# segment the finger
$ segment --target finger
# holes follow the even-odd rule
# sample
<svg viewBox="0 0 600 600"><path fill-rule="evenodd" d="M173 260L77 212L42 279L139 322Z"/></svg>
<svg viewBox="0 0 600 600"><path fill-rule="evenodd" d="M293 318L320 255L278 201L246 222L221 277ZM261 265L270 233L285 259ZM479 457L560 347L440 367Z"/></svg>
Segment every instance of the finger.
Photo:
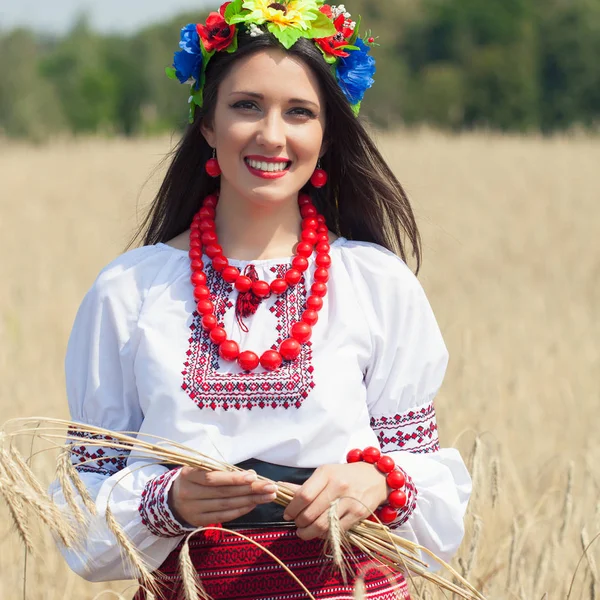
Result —
<svg viewBox="0 0 600 600"><path fill-rule="evenodd" d="M215 499L222 499L249 496L261 496L267 494L276 494L277 490L277 486L269 482L258 481L251 485L241 486L232 486L210 487L188 482L179 482L179 497L183 500L190 502Z"/></svg>
<svg viewBox="0 0 600 600"><path fill-rule="evenodd" d="M276 493L261 495L253 495L230 498L210 499L206 499L194 502L194 510L202 514L222 511L226 511L273 502L276 497Z"/></svg>
<svg viewBox="0 0 600 600"><path fill-rule="evenodd" d="M307 541L318 538L323 540L327 537L329 529L329 521L328 514L325 513L309 526L304 528L297 528L297 534L302 540Z"/></svg>
<svg viewBox="0 0 600 600"><path fill-rule="evenodd" d="M332 503L335 498L331 486L326 486L318 496L303 510L298 514L294 520L298 528L307 528L320 518L323 514L328 515L331 508ZM341 510L340 501L337 505L338 514L342 514Z"/></svg>
<svg viewBox="0 0 600 600"><path fill-rule="evenodd" d="M355 512L347 512L340 520L340 527L344 532L348 531L357 524L364 520L364 519L370 515L365 509L364 514L358 514Z"/></svg>
<svg viewBox="0 0 600 600"><path fill-rule="evenodd" d="M252 495L259 495L277 493L277 486L269 481L258 481L253 484L242 486L222 486L218 487L194 485L196 495L197 499L207 499L228 498Z"/></svg>
<svg viewBox="0 0 600 600"><path fill-rule="evenodd" d="M322 469L317 469L305 483L295 492L294 497L284 512L284 520L295 520L298 515L320 494L327 485L328 481L328 477Z"/></svg>
<svg viewBox="0 0 600 600"><path fill-rule="evenodd" d="M184 468L181 474L185 479L199 485L219 487L220 486L238 486L247 485L255 482L259 479L254 471L218 471L208 472L197 469L190 469Z"/></svg>
<svg viewBox="0 0 600 600"><path fill-rule="evenodd" d="M197 518L189 522L195 527L200 527L218 523L225 523L236 519L245 515L254 510L255 505L224 511L219 511L199 514Z"/></svg>
<svg viewBox="0 0 600 600"><path fill-rule="evenodd" d="M277 484L280 488L285 488L290 491L294 493L301 487L300 485L288 482L284 482L278 481Z"/></svg>

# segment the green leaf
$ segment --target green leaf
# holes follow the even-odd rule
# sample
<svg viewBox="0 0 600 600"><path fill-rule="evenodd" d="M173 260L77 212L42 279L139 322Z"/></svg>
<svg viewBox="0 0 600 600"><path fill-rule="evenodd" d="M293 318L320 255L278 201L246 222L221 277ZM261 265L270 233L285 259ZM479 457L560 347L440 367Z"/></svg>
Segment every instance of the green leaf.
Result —
<svg viewBox="0 0 600 600"><path fill-rule="evenodd" d="M165 70L165 72L168 78L171 79L175 80L177 79L176 70L174 67L166 67Z"/></svg>
<svg viewBox="0 0 600 600"><path fill-rule="evenodd" d="M360 110L361 106L361 102L359 102L351 106L353 112L356 117L358 117Z"/></svg>
<svg viewBox="0 0 600 600"><path fill-rule="evenodd" d="M230 20L231 19L242 11L243 0L233 0L227 7L225 11L224 18L228 24L232 24Z"/></svg>
<svg viewBox="0 0 600 600"><path fill-rule="evenodd" d="M216 51L208 52L205 48L201 38L200 40L200 46L203 57L203 69L206 66Z"/></svg>
<svg viewBox="0 0 600 600"><path fill-rule="evenodd" d="M361 17L360 15L356 21L356 23L355 28L353 34L349 40L350 45L351 44L355 44L355 43L359 36L359 32L361 21Z"/></svg>
<svg viewBox="0 0 600 600"><path fill-rule="evenodd" d="M191 103L190 105L189 116L189 123L192 124L193 124L195 116L196 109L196 105L195 103Z"/></svg>
<svg viewBox="0 0 600 600"><path fill-rule="evenodd" d="M203 87L199 87L201 88L197 90L196 91L195 86L192 86L191 97L192 95L193 100L192 104L201 107L203 106Z"/></svg>
<svg viewBox="0 0 600 600"><path fill-rule="evenodd" d="M232 25L247 22L248 18L248 14L240 14L238 13L233 16L227 21L229 25Z"/></svg>
<svg viewBox="0 0 600 600"><path fill-rule="evenodd" d="M361 49L357 46L356 46L348 44L346 45L338 46L337 49L348 50L356 51Z"/></svg>
<svg viewBox="0 0 600 600"><path fill-rule="evenodd" d="M273 23L269 23L267 27L269 30L288 51L298 40L303 34L301 30L289 26L282 29Z"/></svg>
<svg viewBox="0 0 600 600"><path fill-rule="evenodd" d="M317 18L311 22L310 28L301 35L310 39L316 39L328 37L335 35L337 31L333 23L324 13L319 12L317 13Z"/></svg>

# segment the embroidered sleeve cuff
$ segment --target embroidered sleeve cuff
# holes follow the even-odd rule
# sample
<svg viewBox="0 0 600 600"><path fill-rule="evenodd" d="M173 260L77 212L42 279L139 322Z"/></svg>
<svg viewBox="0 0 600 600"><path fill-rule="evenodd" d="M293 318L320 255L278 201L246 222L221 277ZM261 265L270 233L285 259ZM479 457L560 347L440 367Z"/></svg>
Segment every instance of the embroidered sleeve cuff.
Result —
<svg viewBox="0 0 600 600"><path fill-rule="evenodd" d="M399 469L404 473L406 480L404 492L405 491L407 498L406 504L403 508L398 510L398 517L393 522L389 524L390 529L398 528L408 521L408 520L416 508L418 492L413 480L408 473L402 469Z"/></svg>
<svg viewBox="0 0 600 600"><path fill-rule="evenodd" d="M435 452L440 449L437 423L434 405L432 401L401 413L394 413L371 418L371 427L377 436L382 450L386 453L398 450L421 454Z"/></svg>
<svg viewBox="0 0 600 600"><path fill-rule="evenodd" d="M169 491L173 483L180 473L181 469L177 468L169 471L148 481L142 493L139 509L143 524L149 529L151 533L159 537L168 538L180 536L194 530L193 527L184 526L174 516L168 504Z"/></svg>

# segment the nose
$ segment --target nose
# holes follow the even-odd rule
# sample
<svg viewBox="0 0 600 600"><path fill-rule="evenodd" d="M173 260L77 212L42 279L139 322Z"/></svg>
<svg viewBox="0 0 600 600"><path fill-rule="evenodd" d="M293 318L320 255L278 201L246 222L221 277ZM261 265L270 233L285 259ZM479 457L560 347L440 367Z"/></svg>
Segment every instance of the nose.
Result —
<svg viewBox="0 0 600 600"><path fill-rule="evenodd" d="M272 110L268 112L260 122L257 137L258 144L267 148L280 148L285 146L286 134L285 123L279 111Z"/></svg>

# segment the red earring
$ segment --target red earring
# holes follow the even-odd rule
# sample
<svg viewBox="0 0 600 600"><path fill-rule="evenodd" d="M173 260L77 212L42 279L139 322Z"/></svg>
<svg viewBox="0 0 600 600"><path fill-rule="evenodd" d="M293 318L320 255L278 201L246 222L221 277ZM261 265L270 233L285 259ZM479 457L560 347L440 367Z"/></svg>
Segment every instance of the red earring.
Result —
<svg viewBox="0 0 600 600"><path fill-rule="evenodd" d="M213 157L208 160L205 167L206 171L210 177L216 178L221 175L221 170L220 166L216 157L216 149L213 149Z"/></svg>
<svg viewBox="0 0 600 600"><path fill-rule="evenodd" d="M312 185L317 188L322 188L327 184L328 178L326 171L321 168L320 158L317 164L317 168L314 172L310 180Z"/></svg>

